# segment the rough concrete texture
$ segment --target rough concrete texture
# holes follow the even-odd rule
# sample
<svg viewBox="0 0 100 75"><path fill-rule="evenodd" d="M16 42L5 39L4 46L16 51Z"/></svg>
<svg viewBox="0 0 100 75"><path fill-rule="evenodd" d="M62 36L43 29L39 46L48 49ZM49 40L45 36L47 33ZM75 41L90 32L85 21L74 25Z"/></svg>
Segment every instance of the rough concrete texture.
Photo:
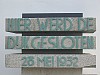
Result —
<svg viewBox="0 0 100 75"><path fill-rule="evenodd" d="M96 18L81 18L75 17L77 18L73 17L64 17L66 18L60 17L62 18L30 18L32 19L28 18L7 18L6 21L6 31L11 32L17 32L15 31L20 32L21 32L28 31L26 32L33 31L73 31L88 32L95 32L96 28Z"/></svg>
<svg viewBox="0 0 100 75"><path fill-rule="evenodd" d="M35 67L48 68L77 68L92 67L96 67L96 57L95 55L87 54L55 54L57 55L53 54L7 54L5 59L5 63L6 67L10 67L8 68L13 67L11 68L28 67L26 68L30 67L34 67L35 69Z"/></svg>
<svg viewBox="0 0 100 75"><path fill-rule="evenodd" d="M95 49L96 47L96 37L94 36L6 36L5 44L5 48L8 49Z"/></svg>

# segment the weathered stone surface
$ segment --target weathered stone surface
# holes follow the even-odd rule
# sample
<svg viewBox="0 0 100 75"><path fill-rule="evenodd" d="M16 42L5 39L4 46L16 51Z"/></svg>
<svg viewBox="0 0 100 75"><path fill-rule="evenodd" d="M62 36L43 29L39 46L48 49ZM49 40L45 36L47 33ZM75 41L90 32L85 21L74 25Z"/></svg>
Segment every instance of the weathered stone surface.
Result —
<svg viewBox="0 0 100 75"><path fill-rule="evenodd" d="M85 75L98 75L96 74L82 74Z"/></svg>
<svg viewBox="0 0 100 75"><path fill-rule="evenodd" d="M61 17L59 18L30 18L32 19L28 18L7 18L6 21L6 31L11 32L24 32L28 31L26 32L33 31L73 31L88 32L95 32L96 28L96 18L85 18L75 17L77 18L73 17Z"/></svg>
<svg viewBox="0 0 100 75"><path fill-rule="evenodd" d="M37 75L84 75L82 73L82 69L80 68L76 68L78 69L74 68L75 69L71 68L66 68L68 69L64 68L47 68L49 69L45 68L22 68L22 73L21 71L22 75L34 75L32 74Z"/></svg>
<svg viewBox="0 0 100 75"><path fill-rule="evenodd" d="M34 75L32 74L37 75L98 75L96 74L82 74L82 68L76 68L78 69L74 68L66 68L68 69L64 68L47 68L49 69L45 68L22 68L21 71L22 75Z"/></svg>
<svg viewBox="0 0 100 75"><path fill-rule="evenodd" d="M81 68L92 67L96 67L96 57L95 55L87 54L55 54L57 55L53 54L7 54L5 60L6 60L5 63L6 67L10 67L8 68L12 67L12 68L16 67L14 68L19 67L17 68L22 67L32 67L36 68L36 67L40 68L38 67L45 68Z"/></svg>
<svg viewBox="0 0 100 75"><path fill-rule="evenodd" d="M96 38L92 36L7 36L6 38L5 45L6 49L95 49L96 45Z"/></svg>

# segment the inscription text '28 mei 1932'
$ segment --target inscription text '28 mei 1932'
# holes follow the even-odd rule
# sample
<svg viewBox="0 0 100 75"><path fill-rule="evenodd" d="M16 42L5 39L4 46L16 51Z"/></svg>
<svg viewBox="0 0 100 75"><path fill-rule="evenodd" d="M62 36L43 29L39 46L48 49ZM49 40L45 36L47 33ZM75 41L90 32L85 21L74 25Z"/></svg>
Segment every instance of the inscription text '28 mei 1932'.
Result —
<svg viewBox="0 0 100 75"><path fill-rule="evenodd" d="M22 66L26 67L24 66L28 67L26 66L34 67L32 66L37 67L55 67L53 66L60 67L77 67L78 65L77 66L78 61L78 58L77 57L67 56L68 57L62 56L56 56L58 57L50 56L44 56L40 57L28 56L23 56L22 59ZM36 65L38 66L35 66Z"/></svg>

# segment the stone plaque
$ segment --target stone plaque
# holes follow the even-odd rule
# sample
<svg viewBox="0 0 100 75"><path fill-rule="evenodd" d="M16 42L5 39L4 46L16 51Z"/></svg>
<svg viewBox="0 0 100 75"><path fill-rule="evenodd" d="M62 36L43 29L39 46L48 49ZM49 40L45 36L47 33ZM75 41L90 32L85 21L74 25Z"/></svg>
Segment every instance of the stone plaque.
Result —
<svg viewBox="0 0 100 75"><path fill-rule="evenodd" d="M96 28L96 19L94 18L87 18L73 17L57 17L55 18L7 18L6 21L6 31L11 32L23 32L38 31L72 31L87 32L95 32Z"/></svg>
<svg viewBox="0 0 100 75"><path fill-rule="evenodd" d="M96 38L93 36L6 36L6 38L5 45L6 49L95 49L96 45Z"/></svg>
<svg viewBox="0 0 100 75"><path fill-rule="evenodd" d="M52 68L76 68L91 67L95 67L96 65L96 57L95 55L87 54L55 54L57 55L53 54L7 54L6 57L6 67L37 67Z"/></svg>

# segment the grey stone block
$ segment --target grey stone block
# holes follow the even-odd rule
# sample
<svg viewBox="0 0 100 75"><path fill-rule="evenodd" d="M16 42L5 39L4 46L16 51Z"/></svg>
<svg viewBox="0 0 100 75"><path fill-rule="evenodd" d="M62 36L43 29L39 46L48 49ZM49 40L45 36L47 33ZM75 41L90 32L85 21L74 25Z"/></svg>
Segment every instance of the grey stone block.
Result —
<svg viewBox="0 0 100 75"><path fill-rule="evenodd" d="M96 67L96 57L95 55L87 54L55 54L57 55L53 54L8 54L4 57L6 57L5 60L6 60L5 63L6 67L11 68L11 67L14 68L24 67L29 68L29 67L32 68L32 67L37 68L85 68Z"/></svg>
<svg viewBox="0 0 100 75"><path fill-rule="evenodd" d="M61 17L57 18L30 18L32 19L28 18L8 18L4 21L7 21L5 22L6 26L6 31L11 32L24 32L28 31L26 32L35 31L72 31L87 32L95 32L96 30L96 18L85 18L75 17L77 18L73 17Z"/></svg>
<svg viewBox="0 0 100 75"><path fill-rule="evenodd" d="M5 48L8 49L95 49L96 47L96 37L92 36L6 36L5 44Z"/></svg>

